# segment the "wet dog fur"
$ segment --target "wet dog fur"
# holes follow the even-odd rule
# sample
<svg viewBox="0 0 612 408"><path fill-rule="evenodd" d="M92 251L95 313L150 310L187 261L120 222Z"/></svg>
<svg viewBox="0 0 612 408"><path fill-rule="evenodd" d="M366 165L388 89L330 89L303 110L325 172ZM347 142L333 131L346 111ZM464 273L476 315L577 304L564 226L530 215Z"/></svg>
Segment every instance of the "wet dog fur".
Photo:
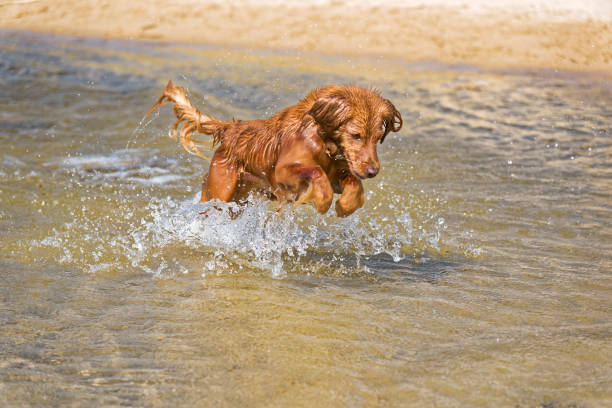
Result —
<svg viewBox="0 0 612 408"><path fill-rule="evenodd" d="M341 217L349 216L364 204L364 192L361 179L376 177L381 165L377 155L377 143L382 143L389 132L398 132L402 125L401 114L390 101L380 96L378 92L355 85L330 85L315 89L299 102L282 110L268 119L222 121L202 113L191 104L182 87L174 85L170 80L161 98L149 109L148 115L170 102L174 104L174 111L177 118L172 135L178 137L186 151L207 159L198 148L207 143L209 150L216 146L202 189L201 201L215 200L242 202L254 191L282 203L293 202L295 206L311 202L319 213L326 213L332 204L334 193L341 194L335 205L336 214ZM195 131L213 137L204 142L191 139Z"/></svg>

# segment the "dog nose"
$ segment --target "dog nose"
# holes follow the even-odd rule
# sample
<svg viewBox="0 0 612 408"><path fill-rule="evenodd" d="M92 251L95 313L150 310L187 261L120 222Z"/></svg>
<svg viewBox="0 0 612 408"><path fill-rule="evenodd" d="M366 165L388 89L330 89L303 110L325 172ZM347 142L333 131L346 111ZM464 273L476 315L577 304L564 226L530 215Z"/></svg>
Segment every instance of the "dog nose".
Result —
<svg viewBox="0 0 612 408"><path fill-rule="evenodd" d="M368 166L366 169L367 176L370 178L374 177L378 174L379 170L379 168L374 166Z"/></svg>

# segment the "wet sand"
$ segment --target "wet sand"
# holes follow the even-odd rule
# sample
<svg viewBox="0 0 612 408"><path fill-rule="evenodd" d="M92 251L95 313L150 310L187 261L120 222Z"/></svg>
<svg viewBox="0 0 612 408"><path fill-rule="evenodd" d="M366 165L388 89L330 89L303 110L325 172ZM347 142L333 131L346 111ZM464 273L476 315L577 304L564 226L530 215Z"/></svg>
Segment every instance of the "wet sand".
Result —
<svg viewBox="0 0 612 408"><path fill-rule="evenodd" d="M2 0L0 4L0 28L108 38L129 38L285 50L311 51L335 55L389 57L410 61L436 61L453 64L467 64L490 68L530 69L535 68L602 73L608 77L612 71L612 5L600 0L549 2L542 0L501 1L490 7L483 1L464 3L454 0L439 0L423 5L414 0L359 3L352 0L329 1L321 0L305 6L296 1L285 2L267 1L260 2L240 1L228 4L205 0L171 1L167 0L95 1L66 0L61 2L20 0Z"/></svg>

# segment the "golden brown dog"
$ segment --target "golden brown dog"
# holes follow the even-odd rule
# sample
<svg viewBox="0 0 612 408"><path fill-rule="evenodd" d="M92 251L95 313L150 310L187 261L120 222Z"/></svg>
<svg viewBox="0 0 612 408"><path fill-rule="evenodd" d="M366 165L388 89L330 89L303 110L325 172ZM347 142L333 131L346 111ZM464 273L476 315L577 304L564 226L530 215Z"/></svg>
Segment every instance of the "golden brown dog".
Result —
<svg viewBox="0 0 612 408"><path fill-rule="evenodd" d="M318 213L325 213L331 206L334 193L342 194L336 203L336 214L341 217L348 216L364 204L364 192L361 179L375 177L381 168L376 149L378 142L382 143L388 133L399 131L402 125L401 115L390 101L381 97L377 92L354 85L330 85L316 89L295 105L286 108L268 119L228 122L219 120L202 113L191 104L182 87L176 86L170 81L160 99L152 106L147 115L169 102L174 103L174 110L178 120L174 125L174 138L181 123L179 139L188 152L204 158L196 144L210 143L209 147L218 145L203 184L201 201L216 200L241 202L252 192L259 192L282 203L293 202L297 205L312 201ZM212 140L202 142L191 139L195 131L212 136Z"/></svg>

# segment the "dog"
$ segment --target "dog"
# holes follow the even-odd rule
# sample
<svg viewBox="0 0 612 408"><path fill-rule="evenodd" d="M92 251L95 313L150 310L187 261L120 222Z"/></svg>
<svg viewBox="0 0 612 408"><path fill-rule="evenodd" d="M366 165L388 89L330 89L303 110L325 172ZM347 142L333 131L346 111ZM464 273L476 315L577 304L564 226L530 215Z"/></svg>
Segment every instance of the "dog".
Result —
<svg viewBox="0 0 612 408"><path fill-rule="evenodd" d="M345 218L363 206L365 196L361 179L376 177L380 170L380 162L377 155L377 143L382 143L389 132L398 132L403 124L401 114L392 103L377 92L357 85L329 85L315 89L299 102L280 111L268 119L222 121L202 113L191 104L183 88L169 81L163 94L145 115L149 115L168 103L173 103L177 121L173 127L172 137L178 137L185 151L211 161L210 167L202 186L201 201L217 200L243 203L251 193L259 193L283 205L291 201L296 206L311 202L319 213L326 213L332 205L334 193L341 194L335 205L336 215ZM211 160L204 156L198 147L207 143L210 151L217 145ZM209 140L199 141L192 139L194 131L213 137Z"/></svg>

